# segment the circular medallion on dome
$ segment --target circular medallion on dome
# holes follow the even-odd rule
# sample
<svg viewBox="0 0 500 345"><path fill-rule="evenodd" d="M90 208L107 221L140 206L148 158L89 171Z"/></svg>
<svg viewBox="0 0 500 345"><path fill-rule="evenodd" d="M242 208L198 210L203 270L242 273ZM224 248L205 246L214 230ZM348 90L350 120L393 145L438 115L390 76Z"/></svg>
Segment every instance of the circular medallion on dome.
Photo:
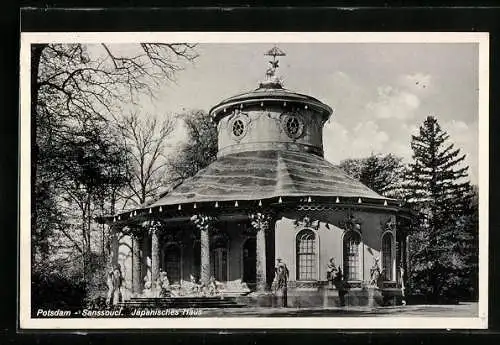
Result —
<svg viewBox="0 0 500 345"><path fill-rule="evenodd" d="M232 128L233 134L234 136L239 137L244 133L245 128L243 122L239 119L235 121L234 122Z"/></svg>
<svg viewBox="0 0 500 345"><path fill-rule="evenodd" d="M300 137L302 135L304 127L304 124L302 120L297 114L293 113L287 113L282 118L282 126L284 130L290 138L296 139Z"/></svg>
<svg viewBox="0 0 500 345"><path fill-rule="evenodd" d="M241 139L246 135L248 127L248 121L245 116L237 116L231 121L230 122L228 128L233 139L238 141Z"/></svg>

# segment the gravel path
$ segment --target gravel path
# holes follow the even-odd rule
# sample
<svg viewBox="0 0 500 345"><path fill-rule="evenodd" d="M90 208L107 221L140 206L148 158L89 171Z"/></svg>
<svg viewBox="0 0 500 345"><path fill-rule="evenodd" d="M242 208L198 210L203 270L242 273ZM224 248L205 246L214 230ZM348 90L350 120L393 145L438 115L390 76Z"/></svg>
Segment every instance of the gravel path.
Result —
<svg viewBox="0 0 500 345"><path fill-rule="evenodd" d="M375 308L369 307L354 307L332 308L237 308L215 309L205 309L201 312L203 317L253 317L257 316L268 317L290 317L327 316L331 317L344 316L368 317L379 316L384 316L393 317L397 316L446 317L478 317L478 303L461 303L458 305L415 305L388 307L379 307Z"/></svg>

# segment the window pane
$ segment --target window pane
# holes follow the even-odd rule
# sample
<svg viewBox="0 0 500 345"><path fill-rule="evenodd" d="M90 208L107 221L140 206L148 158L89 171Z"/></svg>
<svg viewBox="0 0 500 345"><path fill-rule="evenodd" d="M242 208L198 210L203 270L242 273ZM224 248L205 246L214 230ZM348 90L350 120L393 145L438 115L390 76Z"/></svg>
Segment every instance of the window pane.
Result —
<svg viewBox="0 0 500 345"><path fill-rule="evenodd" d="M347 280L360 280L359 254L359 250L360 238L358 233L352 232L348 232L344 237L343 249L344 255L343 261L344 263L344 275Z"/></svg>
<svg viewBox="0 0 500 345"><path fill-rule="evenodd" d="M297 266L297 276L298 280L312 280L316 279L316 264L315 241L315 234L310 230L303 230L297 235L296 250L297 256L296 260Z"/></svg>

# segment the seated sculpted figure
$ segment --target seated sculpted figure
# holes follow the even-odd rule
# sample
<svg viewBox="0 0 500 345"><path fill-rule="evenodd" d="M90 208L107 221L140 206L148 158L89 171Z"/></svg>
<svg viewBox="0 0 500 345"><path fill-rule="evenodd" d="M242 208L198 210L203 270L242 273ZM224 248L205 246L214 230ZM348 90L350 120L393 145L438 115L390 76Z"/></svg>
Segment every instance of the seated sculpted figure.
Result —
<svg viewBox="0 0 500 345"><path fill-rule="evenodd" d="M192 273L190 276L190 285L191 283L190 289L190 293L196 296L200 294L201 285L199 284L198 283L194 275Z"/></svg>
<svg viewBox="0 0 500 345"><path fill-rule="evenodd" d="M153 297L153 292L151 288L151 283L148 279L145 283L144 289L143 292L143 297L148 297L146 298Z"/></svg>
<svg viewBox="0 0 500 345"><path fill-rule="evenodd" d="M217 284L214 276L211 276L208 282L207 287L207 291L210 296L216 295L218 291L217 290Z"/></svg>
<svg viewBox="0 0 500 345"><path fill-rule="evenodd" d="M167 273L163 271L160 271L160 275L158 280L159 282L160 297L169 297L170 295L170 284L167 275Z"/></svg>

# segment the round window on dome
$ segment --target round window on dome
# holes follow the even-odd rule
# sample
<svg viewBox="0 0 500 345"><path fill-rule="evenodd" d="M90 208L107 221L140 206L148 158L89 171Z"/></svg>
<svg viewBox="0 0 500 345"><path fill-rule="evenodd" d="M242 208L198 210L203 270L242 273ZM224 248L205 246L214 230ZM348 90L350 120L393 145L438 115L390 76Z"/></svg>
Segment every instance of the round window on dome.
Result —
<svg viewBox="0 0 500 345"><path fill-rule="evenodd" d="M303 124L302 120L297 115L293 114L287 114L283 120L282 124L284 129L288 136L294 139L295 139L299 138L302 134L304 125Z"/></svg>
<svg viewBox="0 0 500 345"><path fill-rule="evenodd" d="M286 125L288 133L292 135L296 135L298 133L300 124L299 123L298 119L295 117L291 117L289 118L288 119Z"/></svg>
<svg viewBox="0 0 500 345"><path fill-rule="evenodd" d="M240 137L244 134L245 128L245 126L242 120L238 119L234 121L232 127L232 132L235 137Z"/></svg>

